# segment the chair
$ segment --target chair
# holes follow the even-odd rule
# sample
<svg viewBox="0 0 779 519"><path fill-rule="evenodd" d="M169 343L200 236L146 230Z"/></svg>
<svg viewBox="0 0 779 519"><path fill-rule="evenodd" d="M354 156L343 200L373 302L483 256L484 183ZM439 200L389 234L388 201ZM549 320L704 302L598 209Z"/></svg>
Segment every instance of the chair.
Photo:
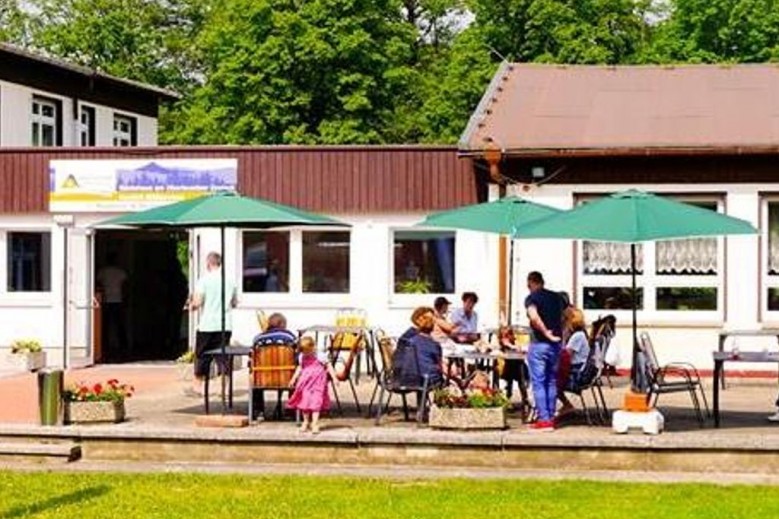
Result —
<svg viewBox="0 0 779 519"><path fill-rule="evenodd" d="M337 378L341 381L345 381L349 384L354 400L357 412L361 414L361 407L354 383L350 376L355 359L359 363L360 353L365 348L365 339L364 335L360 335L348 333L338 333L332 339L330 347L330 357L334 367L336 366L340 359L340 352L347 350L350 352L347 358L343 363L343 369ZM340 401L334 381L331 381L333 391L339 411L342 414Z"/></svg>
<svg viewBox="0 0 779 519"><path fill-rule="evenodd" d="M359 374L362 352L366 347L369 341L366 340L366 335L362 333L340 332L330 336L329 352L334 363L337 360L341 352L351 352L356 342L359 346L356 352L356 357L357 365L355 371L355 381L359 384Z"/></svg>
<svg viewBox="0 0 779 519"><path fill-rule="evenodd" d="M679 392L688 392L690 396L697 418L701 427L704 425L704 417L701 411L700 401L698 397L698 391L702 399L707 416L711 416L706 397L697 369L690 363L677 362L660 366L657 359L651 340L648 333L642 332L639 339L639 352L643 358L639 367L646 378L646 382L648 387L647 400L650 405L656 405L660 394ZM668 380L671 376L674 380Z"/></svg>
<svg viewBox="0 0 779 519"><path fill-rule="evenodd" d="M603 364L601 371L603 376L605 376L610 388L614 388L611 378L611 374L616 372L616 366L609 365L605 361L607 352L612 345L612 340L616 334L616 318L613 314L600 317L592 323L590 337L593 344L602 336L605 340L601 342L602 348L601 352Z"/></svg>
<svg viewBox="0 0 779 519"><path fill-rule="evenodd" d="M296 368L296 344L264 344L254 346L252 350L250 369L249 421L254 421L254 397L259 392L260 411L264 414L264 391L269 390L274 390L278 392L278 396L274 416L280 418L282 414L281 397L284 391L290 392L290 383Z"/></svg>
<svg viewBox="0 0 779 519"><path fill-rule="evenodd" d="M379 346L383 363L383 367L378 377L379 396L377 404L376 425L380 425L382 413L387 411L393 395L397 394L401 396L403 405L404 419L409 421L409 414L407 402L407 395L414 392L417 396L417 414L416 419L418 426L422 423L426 414L429 390L429 376L420 374L419 363L415 348L405 340L395 341L386 337L379 341ZM413 373L404 373L403 364L403 358L407 355L412 355L413 363L416 368ZM384 399L385 392L388 396L385 403Z"/></svg>
<svg viewBox="0 0 779 519"><path fill-rule="evenodd" d="M590 381L575 388L566 387L565 392L578 396L588 425L594 425L590 412L583 395L588 390L590 391L597 414L598 422L602 425L608 424L609 412L602 390L605 365L604 358L605 352L608 347L611 336L603 334L591 341L590 359L587 361L595 371Z"/></svg>

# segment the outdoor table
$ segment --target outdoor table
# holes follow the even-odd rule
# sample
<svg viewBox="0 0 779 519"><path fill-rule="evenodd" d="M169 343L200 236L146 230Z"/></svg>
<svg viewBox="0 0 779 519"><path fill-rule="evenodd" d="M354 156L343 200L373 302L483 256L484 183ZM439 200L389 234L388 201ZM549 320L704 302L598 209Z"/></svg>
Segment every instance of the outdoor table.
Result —
<svg viewBox="0 0 779 519"><path fill-rule="evenodd" d="M319 344L319 334L324 333L332 336L341 333L347 333L364 336L365 340L365 348L367 356L367 372L369 376L376 376L378 372L375 359L376 328L365 326L345 326L323 325L315 325L300 329L298 331L300 337L307 333L313 333L315 342ZM359 385L360 367L360 352L357 353L357 364L355 372L355 382ZM338 352L336 352L336 358L331 360L336 361Z"/></svg>
<svg viewBox="0 0 779 519"><path fill-rule="evenodd" d="M779 343L779 329L773 328L765 328L748 330L750 329L721 330L719 333L718 352L723 352L724 350L725 343L728 337L776 337ZM721 378L721 386L724 391L725 388L725 379L724 374Z"/></svg>
<svg viewBox="0 0 779 519"><path fill-rule="evenodd" d="M491 363L500 358L507 360L516 360L526 362L526 353L518 351L501 352L497 354L489 352L467 351L459 351L456 349L453 351L447 351L444 348L443 357L449 360L455 360L464 361L471 360L477 362L484 362ZM524 379L524 370L520 369L520 378L519 385L521 401L521 405L526 408L530 408L526 386L526 382ZM499 384L499 376L496 370L492 369L492 377L493 387L497 389Z"/></svg>
<svg viewBox="0 0 779 519"><path fill-rule="evenodd" d="M491 327L482 330L481 334L486 336L488 342L490 342L493 336L499 333L501 327ZM511 325L512 330L516 333L518 332L526 334L530 334L531 330L530 326L518 325Z"/></svg>
<svg viewBox="0 0 779 519"><path fill-rule="evenodd" d="M713 394L712 403L715 429L720 426L719 399L720 383L725 362L738 362L779 363L779 353L763 351L757 352L753 351L739 352L737 356L730 352L717 351L712 353L714 362L713 387Z"/></svg>
<svg viewBox="0 0 779 519"><path fill-rule="evenodd" d="M226 367L229 384L228 389L228 408L232 410L233 404L233 366L235 357L250 356L253 348L241 346L228 346L223 349L217 348L203 352L202 355L207 361L207 373L210 373L211 364L215 359L223 356L227 358ZM204 383L204 401L205 413L209 415L209 384L210 376L206 376Z"/></svg>

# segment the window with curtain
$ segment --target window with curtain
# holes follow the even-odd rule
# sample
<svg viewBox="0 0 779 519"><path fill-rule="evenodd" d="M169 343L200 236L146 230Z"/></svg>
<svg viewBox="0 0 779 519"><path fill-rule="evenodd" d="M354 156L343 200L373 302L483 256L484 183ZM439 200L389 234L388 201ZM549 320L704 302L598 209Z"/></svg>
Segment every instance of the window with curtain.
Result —
<svg viewBox="0 0 779 519"><path fill-rule="evenodd" d="M452 294L455 290L455 232L447 231L395 231L393 237L393 263L394 293L441 293Z"/></svg>
<svg viewBox="0 0 779 519"><path fill-rule="evenodd" d="M303 231L302 235L303 281L303 293L348 293L350 289L350 232L338 231L326 231L322 232L308 231Z"/></svg>
<svg viewBox="0 0 779 519"><path fill-rule="evenodd" d="M642 243L636 245L637 291L638 309L652 311L715 311L719 309L719 286L723 277L719 267L721 251L720 238L691 238ZM631 309L631 299L630 244L583 241L581 246L580 269L583 305L585 309ZM719 199L702 197L677 198L678 200L712 210L720 210ZM581 204L594 198L580 199Z"/></svg>
<svg viewBox="0 0 779 519"><path fill-rule="evenodd" d="M7 292L51 292L51 234L47 232L8 232L7 237Z"/></svg>
<svg viewBox="0 0 779 519"><path fill-rule="evenodd" d="M290 231L248 231L243 233L243 274L242 279L244 292L289 292L289 267Z"/></svg>
<svg viewBox="0 0 779 519"><path fill-rule="evenodd" d="M767 234L766 259L766 295L767 309L770 311L779 311L779 200L769 200L766 204L767 220L766 224Z"/></svg>

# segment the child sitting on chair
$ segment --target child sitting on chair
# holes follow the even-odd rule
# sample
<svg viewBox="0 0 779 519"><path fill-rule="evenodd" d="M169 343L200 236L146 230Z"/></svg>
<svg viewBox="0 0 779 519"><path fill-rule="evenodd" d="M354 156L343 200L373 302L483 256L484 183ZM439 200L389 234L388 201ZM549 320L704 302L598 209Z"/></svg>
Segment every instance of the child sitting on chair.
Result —
<svg viewBox="0 0 779 519"><path fill-rule="evenodd" d="M298 365L290 382L290 387L294 387L294 391L287 404L287 408L294 409L301 412L302 418L301 432L311 431L314 435L319 433L319 417L321 412L330 409L330 400L328 388L330 377L334 380L340 380L330 362L321 360L317 355L315 341L310 337L303 337L300 341L300 355Z"/></svg>
<svg viewBox="0 0 779 519"><path fill-rule="evenodd" d="M506 394L509 400L512 396L515 381L518 387L529 378L521 370L526 369L523 361L515 359L506 360L498 358L498 369L500 377L506 382ZM509 326L500 326L498 333L498 338L500 350L506 352L518 352L522 350L516 343L515 334L514 330Z"/></svg>

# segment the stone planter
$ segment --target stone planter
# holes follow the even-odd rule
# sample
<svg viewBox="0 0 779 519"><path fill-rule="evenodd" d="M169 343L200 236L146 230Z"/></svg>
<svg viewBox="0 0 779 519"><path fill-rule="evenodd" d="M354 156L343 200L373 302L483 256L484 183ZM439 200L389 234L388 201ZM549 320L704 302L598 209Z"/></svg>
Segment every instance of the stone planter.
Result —
<svg viewBox="0 0 779 519"><path fill-rule="evenodd" d="M432 428L443 429L475 430L492 429L503 429L507 428L506 416L505 408L501 407L489 408L442 408L434 405L430 407L429 424Z"/></svg>
<svg viewBox="0 0 779 519"><path fill-rule="evenodd" d="M4 364L11 369L21 371L33 371L44 368L46 364L46 354L43 350L36 352L30 352L8 353L5 356Z"/></svg>
<svg viewBox="0 0 779 519"><path fill-rule="evenodd" d="M111 423L119 423L125 420L125 405L124 401L98 401L94 402L65 402L64 411L64 424Z"/></svg>

